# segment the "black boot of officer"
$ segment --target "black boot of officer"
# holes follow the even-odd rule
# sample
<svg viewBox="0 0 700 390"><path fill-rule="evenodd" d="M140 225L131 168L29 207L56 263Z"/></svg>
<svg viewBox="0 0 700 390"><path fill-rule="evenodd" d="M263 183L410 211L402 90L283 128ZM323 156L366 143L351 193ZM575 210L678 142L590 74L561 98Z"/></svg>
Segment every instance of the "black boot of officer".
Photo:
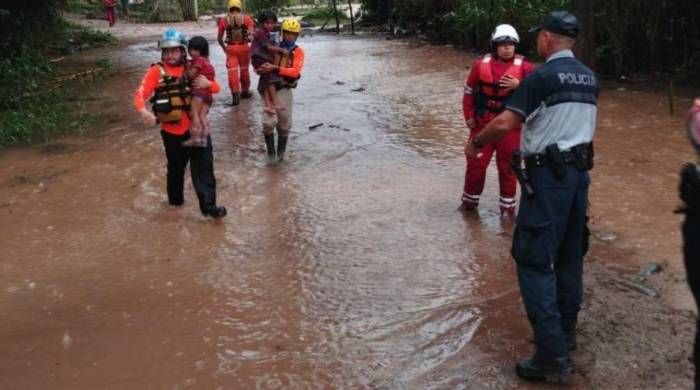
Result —
<svg viewBox="0 0 700 390"><path fill-rule="evenodd" d="M546 380L555 382L567 375L573 374L574 368L569 357L546 360L540 359L536 356L533 358L521 361L516 363L516 374L520 377L528 380L537 381L542 381Z"/></svg>
<svg viewBox="0 0 700 390"><path fill-rule="evenodd" d="M264 135L266 147L268 157L267 162L268 166L273 164L277 161L277 157L275 147L275 143L274 134L266 134ZM280 141L281 143L281 138Z"/></svg>
<svg viewBox="0 0 700 390"><path fill-rule="evenodd" d="M216 207L212 207L204 208L202 211L203 215L207 216L211 216L213 218L217 219L225 217L227 214L227 210L225 207L221 206L214 206Z"/></svg>
<svg viewBox="0 0 700 390"><path fill-rule="evenodd" d="M278 140L277 153L277 161L279 162L283 161L285 150L286 152L286 147L288 139L288 137L283 136L279 136Z"/></svg>
<svg viewBox="0 0 700 390"><path fill-rule="evenodd" d="M231 104L232 106L236 106L240 104L241 94L239 93L232 93L232 102Z"/></svg>

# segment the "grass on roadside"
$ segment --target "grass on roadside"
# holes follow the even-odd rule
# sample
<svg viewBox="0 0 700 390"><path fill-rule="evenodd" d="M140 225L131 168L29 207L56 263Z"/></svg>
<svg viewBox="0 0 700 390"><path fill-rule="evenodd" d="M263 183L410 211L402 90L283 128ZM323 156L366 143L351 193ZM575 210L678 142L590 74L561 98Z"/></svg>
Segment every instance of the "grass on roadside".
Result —
<svg viewBox="0 0 700 390"><path fill-rule="evenodd" d="M81 78L72 78L58 75L50 58L69 55L85 49L103 46L116 41L110 34L95 31L72 23L61 21L56 26L55 30L41 45L29 41L15 55L0 57L0 68L5 69L0 74L0 90L5 97L0 103L0 147L23 142L46 140L67 132L82 132L96 118L83 112L82 105L76 98ZM105 73L110 65L108 59L102 59L95 65L101 70L89 76L91 81Z"/></svg>

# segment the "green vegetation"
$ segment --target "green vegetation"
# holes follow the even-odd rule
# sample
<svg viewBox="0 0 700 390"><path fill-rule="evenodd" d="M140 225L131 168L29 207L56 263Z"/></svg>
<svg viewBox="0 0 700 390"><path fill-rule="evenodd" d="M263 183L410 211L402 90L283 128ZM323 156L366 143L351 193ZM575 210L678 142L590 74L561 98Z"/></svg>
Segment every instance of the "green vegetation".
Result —
<svg viewBox="0 0 700 390"><path fill-rule="evenodd" d="M453 43L466 48L482 50L487 48L490 33L497 23L512 23L521 33L523 43L521 50L534 55L535 38L526 33L527 29L541 21L548 12L556 9L575 10L582 24L583 34L589 34L583 54L591 64L595 63L599 73L618 75L639 72L692 81L697 85L700 81L694 76L700 74L700 10L695 0L660 1L656 0L431 0L362 0L365 23L388 24L405 30L410 34L423 34L434 40Z"/></svg>
<svg viewBox="0 0 700 390"><path fill-rule="evenodd" d="M277 10L282 7L292 4L294 2L291 0L245 0L245 6L250 13L256 14L264 10L272 9Z"/></svg>
<svg viewBox="0 0 700 390"><path fill-rule="evenodd" d="M198 11L200 15L207 14L220 14L226 12L226 2L219 0L198 0L197 7L198 5Z"/></svg>
<svg viewBox="0 0 700 390"><path fill-rule="evenodd" d="M66 11L74 13L83 14L89 13L102 14L104 13L104 8L102 2L82 0L67 0L65 8Z"/></svg>
<svg viewBox="0 0 700 390"><path fill-rule="evenodd" d="M312 22L317 24L321 24L329 20L334 21L335 19L335 12L332 6L327 6L314 8L304 13L303 12L304 20ZM341 20L347 20L349 19L344 12L339 12L339 16Z"/></svg>
<svg viewBox="0 0 700 390"><path fill-rule="evenodd" d="M110 35L67 22L58 16L57 7L66 5L60 1L46 0L32 0L0 7L0 31L6 38L0 43L0 47L6 55L0 58L0 91L6 98L0 101L0 147L26 141L44 140L66 131L81 131L95 118L81 112L81 106L73 96L73 86L83 78L73 78L57 74L53 60L89 48L102 46L115 42L114 38ZM103 58L96 66L102 70L107 70L110 62ZM98 77L103 71L92 72L89 77ZM43 12L31 11L40 8Z"/></svg>

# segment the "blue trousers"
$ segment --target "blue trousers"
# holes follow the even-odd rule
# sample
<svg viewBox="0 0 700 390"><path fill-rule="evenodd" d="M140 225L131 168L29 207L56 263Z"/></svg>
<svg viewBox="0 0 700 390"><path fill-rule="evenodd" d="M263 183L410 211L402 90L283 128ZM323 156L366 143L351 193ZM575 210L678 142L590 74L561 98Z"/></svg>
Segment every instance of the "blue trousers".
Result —
<svg viewBox="0 0 700 390"><path fill-rule="evenodd" d="M522 196L513 239L512 254L516 261L519 286L529 320L533 329L537 357L545 360L569 356L564 332L574 332L582 299L582 280L583 258L588 243L586 223L587 199L590 180L588 173L577 170L574 165L566 165L567 175L559 181L548 167L535 167L527 169L535 195L531 198Z"/></svg>

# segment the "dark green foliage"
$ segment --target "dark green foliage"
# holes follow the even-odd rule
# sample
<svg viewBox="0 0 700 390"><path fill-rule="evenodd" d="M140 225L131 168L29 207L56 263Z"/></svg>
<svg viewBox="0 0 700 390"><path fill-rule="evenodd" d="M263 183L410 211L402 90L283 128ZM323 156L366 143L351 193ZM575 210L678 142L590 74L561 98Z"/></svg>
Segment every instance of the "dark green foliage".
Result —
<svg viewBox="0 0 700 390"><path fill-rule="evenodd" d="M23 97L28 91L36 89L40 83L52 76L52 68L48 60L37 51L26 47L22 51L16 52L14 56L4 57L0 57L0 68L4 70L0 74L0 81L5 99L0 99L0 110L17 109Z"/></svg>
<svg viewBox="0 0 700 390"><path fill-rule="evenodd" d="M335 12L332 6L325 6L312 9L304 14L304 19L306 20L319 21L323 22L329 20L335 20ZM344 12L340 12L339 16L341 20L347 20L349 19Z"/></svg>
<svg viewBox="0 0 700 390"><path fill-rule="evenodd" d="M0 59L0 92L4 97L0 102L0 147L24 141L46 139L63 131L80 130L91 117L83 114L77 115L75 113L79 106L71 96L71 89L63 85L56 77L50 58L55 58L89 48L102 46L114 42L114 38L110 35L67 22L59 16L58 7L65 7L66 3L61 0L24 0L0 5L0 32L4 39L0 41L0 47L4 54ZM105 69L109 68L109 61L103 60L97 65Z"/></svg>
<svg viewBox="0 0 700 390"><path fill-rule="evenodd" d="M0 34L3 38L0 42L0 47L5 55L11 55L19 51L23 45L34 46L48 34L52 33L60 19L58 12L59 7L64 5L63 0L24 0L20 1L12 1L4 2L0 7Z"/></svg>
<svg viewBox="0 0 700 390"><path fill-rule="evenodd" d="M594 19L595 26L584 26L595 30L598 72L617 75L632 72L659 73L699 83L695 76L700 74L700 8L696 0L597 0ZM522 50L530 54L534 53L535 39L526 33L527 29L541 21L548 12L557 9L571 10L573 3L592 0L362 0L365 13L365 22L384 23L400 27L411 33L422 33L435 40L454 43L464 47L482 50L488 47L489 35L497 23L512 23L521 33L523 41Z"/></svg>
<svg viewBox="0 0 700 390"><path fill-rule="evenodd" d="M277 9L285 6L290 4L292 2L289 0L246 0L245 3L246 11L256 15L260 12L264 10Z"/></svg>

